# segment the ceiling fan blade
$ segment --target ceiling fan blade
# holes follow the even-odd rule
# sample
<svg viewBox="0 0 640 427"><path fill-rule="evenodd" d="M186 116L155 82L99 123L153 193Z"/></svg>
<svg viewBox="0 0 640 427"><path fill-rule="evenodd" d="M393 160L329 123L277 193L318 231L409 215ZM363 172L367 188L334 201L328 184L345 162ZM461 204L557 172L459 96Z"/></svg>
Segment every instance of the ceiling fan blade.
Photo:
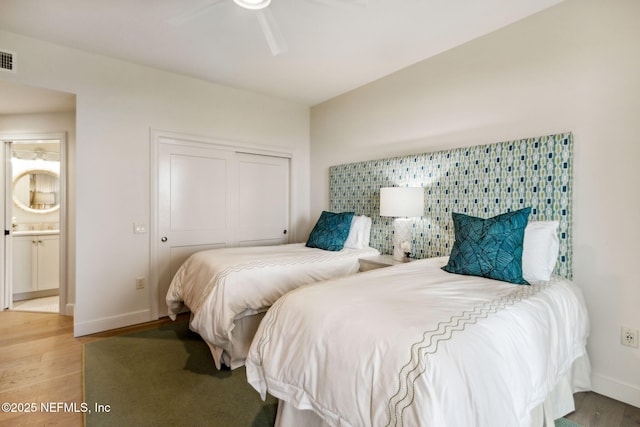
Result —
<svg viewBox="0 0 640 427"><path fill-rule="evenodd" d="M211 8L223 2L225 0L204 0L196 3L191 7L178 13L178 14L167 20L170 24L177 26L182 25L191 20L207 12Z"/></svg>
<svg viewBox="0 0 640 427"><path fill-rule="evenodd" d="M265 38L273 56L281 54L288 50L285 40L269 7L256 11L259 24L264 34Z"/></svg>
<svg viewBox="0 0 640 427"><path fill-rule="evenodd" d="M369 0L311 0L311 1L322 4L330 6L347 7L363 7L368 6Z"/></svg>

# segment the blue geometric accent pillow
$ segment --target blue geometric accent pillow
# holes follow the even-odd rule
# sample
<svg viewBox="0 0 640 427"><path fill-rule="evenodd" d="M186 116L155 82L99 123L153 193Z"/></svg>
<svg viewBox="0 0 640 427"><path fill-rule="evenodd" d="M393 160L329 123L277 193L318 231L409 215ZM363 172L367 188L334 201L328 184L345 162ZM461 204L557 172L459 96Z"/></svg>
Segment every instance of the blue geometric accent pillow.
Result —
<svg viewBox="0 0 640 427"><path fill-rule="evenodd" d="M354 212L348 212L336 213L323 211L321 215L310 234L306 244L307 247L318 248L333 251L337 251L342 250L349 233Z"/></svg>
<svg viewBox="0 0 640 427"><path fill-rule="evenodd" d="M478 218L452 212L455 234L455 240L448 263L442 270L452 273L485 277L517 284L529 285L522 275L522 258L524 234L531 208L526 208L506 213L487 219Z"/></svg>

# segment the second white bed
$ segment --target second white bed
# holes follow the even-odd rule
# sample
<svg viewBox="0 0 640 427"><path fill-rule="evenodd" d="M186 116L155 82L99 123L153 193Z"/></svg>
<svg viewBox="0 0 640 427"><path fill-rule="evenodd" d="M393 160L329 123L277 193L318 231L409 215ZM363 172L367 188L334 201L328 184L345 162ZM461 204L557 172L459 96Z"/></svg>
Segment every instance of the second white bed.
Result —
<svg viewBox="0 0 640 427"><path fill-rule="evenodd" d="M578 390L576 380L581 379L588 390L588 363L585 348L589 328L586 308L580 291L574 283L558 278L528 286L512 284L484 278L447 273L440 268L446 264L447 258L434 258L367 272L290 292L273 305L262 322L250 350L246 365L248 381L264 396L267 392L281 400L278 425L308 425L311 417L319 425L344 426L532 426L537 409L545 402L558 403L549 398L566 377L569 402L562 407L545 410L545 417L558 417L571 410L571 392ZM572 366L583 358L586 368L580 378L571 376Z"/></svg>

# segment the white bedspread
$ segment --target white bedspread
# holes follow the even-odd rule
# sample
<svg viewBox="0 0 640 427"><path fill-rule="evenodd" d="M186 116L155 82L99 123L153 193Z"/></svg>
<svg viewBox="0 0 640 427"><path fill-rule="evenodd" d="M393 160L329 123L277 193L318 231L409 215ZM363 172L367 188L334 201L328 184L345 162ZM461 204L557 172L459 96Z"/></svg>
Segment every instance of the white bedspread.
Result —
<svg viewBox="0 0 640 427"><path fill-rule="evenodd" d="M234 326L234 319L265 311L282 295L302 285L355 273L359 268L358 258L377 255L378 251L372 248L358 249L345 249L335 252L305 247L304 243L273 246L226 248L198 252L187 259L174 276L166 297L169 313L172 318L186 306L192 311L190 328L202 336L207 343L224 349L229 342L229 335Z"/></svg>
<svg viewBox="0 0 640 427"><path fill-rule="evenodd" d="M588 317L582 294L575 284L558 278L544 284L525 286L474 277L451 274L440 270L447 258L436 258L371 271L291 292L274 304L263 320L252 344L246 363L248 381L264 397L266 392L301 409L311 409L333 426L450 426L499 427L529 426L531 410L541 404L557 382L570 368L574 360L584 354L588 332Z"/></svg>

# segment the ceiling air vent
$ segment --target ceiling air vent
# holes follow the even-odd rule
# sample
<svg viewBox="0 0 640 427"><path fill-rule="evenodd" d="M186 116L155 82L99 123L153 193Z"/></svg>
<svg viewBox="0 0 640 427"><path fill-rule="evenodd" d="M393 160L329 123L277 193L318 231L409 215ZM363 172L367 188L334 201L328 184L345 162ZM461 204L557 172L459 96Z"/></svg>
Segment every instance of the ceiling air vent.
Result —
<svg viewBox="0 0 640 427"><path fill-rule="evenodd" d="M15 72L15 53L0 49L0 70L4 71Z"/></svg>

